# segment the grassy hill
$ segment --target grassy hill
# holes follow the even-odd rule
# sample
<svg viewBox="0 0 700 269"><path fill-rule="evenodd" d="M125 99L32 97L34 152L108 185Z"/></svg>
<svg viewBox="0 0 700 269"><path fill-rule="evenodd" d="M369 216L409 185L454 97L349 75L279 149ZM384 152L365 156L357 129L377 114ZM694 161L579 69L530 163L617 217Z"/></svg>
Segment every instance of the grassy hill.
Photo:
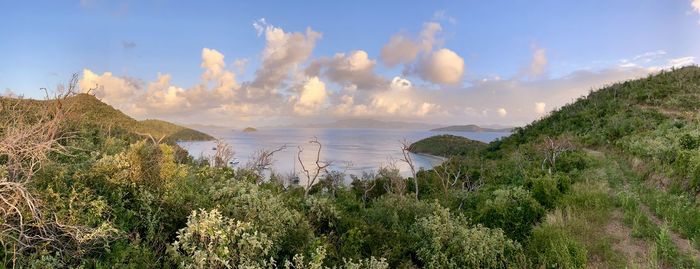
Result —
<svg viewBox="0 0 700 269"><path fill-rule="evenodd" d="M479 153L486 162L472 159L453 159L445 164L451 167L487 167L483 171L495 174L486 177L503 186L524 186L537 201L548 209L547 216L537 223L529 236L531 256L537 263L576 268L587 267L700 268L700 113L700 67L691 66L657 73L644 78L612 84L577 100L522 128L515 128L512 135L492 142ZM452 147L454 141L435 139L434 150ZM555 254L557 247L546 247L547 244L562 244L570 252L565 255ZM549 164L553 152L559 152L556 163ZM563 184L572 184L562 189Z"/></svg>
<svg viewBox="0 0 700 269"><path fill-rule="evenodd" d="M438 128L432 129L429 131L448 131L469 132L511 132L513 128L489 128L483 127L476 125L470 124L472 125L456 125Z"/></svg>
<svg viewBox="0 0 700 269"><path fill-rule="evenodd" d="M99 100L94 96L87 94L77 94L67 100L66 106L71 107L71 122L84 126L91 126L97 128L112 135L123 135L137 137L143 137L143 134L150 134L156 139L164 138L164 141L197 140L210 140L214 139L210 135L188 128L160 120L150 120L138 121L128 116L122 112ZM22 100L24 107L30 111L33 109L39 109L48 102L53 101L29 100Z"/></svg>
<svg viewBox="0 0 700 269"><path fill-rule="evenodd" d="M487 144L482 142L469 139L464 137L444 134L446 135L439 135L420 140L410 145L409 150L414 153L420 153L446 157L458 155L466 155L477 152L480 150L485 148Z"/></svg>
<svg viewBox="0 0 700 269"><path fill-rule="evenodd" d="M29 193L42 201L38 218L18 218L17 210L0 210L0 224L16 227L41 224L62 233L51 234L27 228L24 233L37 236L15 243L22 232L16 228L0 231L0 267L39 268L88 267L170 268L179 266L206 267L264 267L268 261L284 265L293 260L295 268L505 268L700 268L700 107L700 67L686 67L604 87L524 127L516 129L512 135L487 144L453 136L439 136L416 142L411 150L451 157L432 170L420 170L406 179L393 164L355 178L350 185L341 184L344 172L330 171L320 177L313 187L285 183L305 177L272 175L268 178L258 171L245 168L211 167L209 163L177 158L173 146L115 136L114 128L131 132L145 128L175 131L159 122L140 123L84 95L75 102L87 102L85 120L102 131L108 123L114 126L109 139L91 139L105 136L84 131L67 141L80 145L67 154L49 158L16 197ZM6 146L0 148L0 177L23 175L7 172L13 156L1 155ZM216 252L217 248L249 251ZM28 106L41 105L40 101L27 101ZM21 248L23 242L32 243L33 248ZM32 241L45 235L50 240Z"/></svg>

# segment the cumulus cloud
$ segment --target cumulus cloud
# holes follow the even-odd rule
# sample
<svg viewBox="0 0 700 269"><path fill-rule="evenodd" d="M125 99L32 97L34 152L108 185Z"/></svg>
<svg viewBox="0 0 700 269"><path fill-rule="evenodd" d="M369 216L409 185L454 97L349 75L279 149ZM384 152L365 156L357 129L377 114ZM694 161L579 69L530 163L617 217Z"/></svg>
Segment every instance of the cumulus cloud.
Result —
<svg viewBox="0 0 700 269"><path fill-rule="evenodd" d="M506 109L504 108L499 108L498 107L497 112L500 117L506 117L507 115L508 114Z"/></svg>
<svg viewBox="0 0 700 269"><path fill-rule="evenodd" d="M698 13L700 13L700 0L692 0L691 5L694 11Z"/></svg>
<svg viewBox="0 0 700 269"><path fill-rule="evenodd" d="M444 48L434 52L417 64L414 71L416 73L423 79L434 83L443 84L455 84L461 81L461 79L464 73L464 61L456 52Z"/></svg>
<svg viewBox="0 0 700 269"><path fill-rule="evenodd" d="M317 77L310 77L304 84L298 97L293 97L292 102L294 102L294 111L299 114L304 115L308 115L313 113L319 109L324 103L326 99L327 95L325 84Z"/></svg>
<svg viewBox="0 0 700 269"><path fill-rule="evenodd" d="M534 109L536 114L541 115L546 113L546 103L544 102L536 102L535 105Z"/></svg>
<svg viewBox="0 0 700 269"><path fill-rule="evenodd" d="M484 79L475 79L469 84L461 84L465 71L464 59L452 50L441 48L434 36L440 29L438 24L427 24L417 38L399 35L409 41L409 47L417 48L415 55L396 57L407 69L399 76L382 76L375 72L377 62L365 50L355 50L310 60L313 49L322 35L308 28L305 32L288 32L259 20L255 28L265 35L265 46L260 55L260 64L251 80L238 82L237 78L248 60L228 61L223 53L211 48L203 48L201 52L201 79L193 85L174 85L172 75L164 73L147 82L106 72L100 74L86 68L78 85L84 91L90 90L106 102L137 118L155 117L178 122L189 122L229 125L252 121L257 125L275 125L301 116L316 119L325 119L347 117L371 117L381 119L416 121L427 120L444 123L486 123L521 124L526 123L595 89L613 82L645 76L664 67L681 66L693 63L693 57L666 59L664 53L655 52L629 58L636 65L623 67L612 61L613 67L601 70L577 71L563 77L528 80L522 75L511 78L504 78L494 75ZM546 73L547 59L545 49L533 48L532 64L522 69L532 71L527 76ZM453 84L450 88L434 84Z"/></svg>
<svg viewBox="0 0 700 269"><path fill-rule="evenodd" d="M334 109L335 114L340 116L373 117L423 117L440 113L441 109L440 105L435 103L429 102L425 97L426 92L413 88L412 84L408 79L400 77L394 77L388 87L382 91L364 92L354 92L351 90L340 97L337 101L340 104Z"/></svg>
<svg viewBox="0 0 700 269"><path fill-rule="evenodd" d="M405 64L413 62L421 52L426 53L430 52L437 41L436 36L442 29L440 23L430 22L423 25L423 29L418 37L414 38L405 34L397 34L391 37L389 41L381 50L381 61L387 66L392 67L401 64Z"/></svg>
<svg viewBox="0 0 700 269"><path fill-rule="evenodd" d="M262 63L260 67L256 72L256 77L250 84L248 95L252 98L268 97L270 93L279 87L288 76L290 72L300 64L308 59L312 52L316 43L321 37L321 33L316 32L308 27L305 33L295 32L285 32L283 29L266 24L265 29L266 46L262 54Z"/></svg>
<svg viewBox="0 0 700 269"><path fill-rule="evenodd" d="M93 72L88 69L84 69L82 77L79 82L79 86L83 92L90 91L108 103L113 104L125 103L138 92L141 90L139 83L130 78L114 76L111 72L105 72L101 75Z"/></svg>
<svg viewBox="0 0 700 269"><path fill-rule="evenodd" d="M375 65L375 61L369 58L367 52L360 50L347 53L339 53L331 58L322 58L309 65L306 71L307 75L316 76L323 72L330 80L344 86L356 87L360 89L377 89L381 87L386 83L384 78L376 74L374 70Z"/></svg>

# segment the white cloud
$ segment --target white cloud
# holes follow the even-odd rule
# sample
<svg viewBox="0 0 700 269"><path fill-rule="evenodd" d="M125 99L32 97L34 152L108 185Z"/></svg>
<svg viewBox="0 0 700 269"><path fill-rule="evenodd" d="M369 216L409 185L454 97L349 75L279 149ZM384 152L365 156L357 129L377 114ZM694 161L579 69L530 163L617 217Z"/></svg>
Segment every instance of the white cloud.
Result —
<svg viewBox="0 0 700 269"><path fill-rule="evenodd" d="M683 57L679 58L669 59L666 66L664 68L668 69L669 68L677 68L690 65L694 65L695 63L695 57L689 56L687 57Z"/></svg>
<svg viewBox="0 0 700 269"><path fill-rule="evenodd" d="M527 72L527 75L531 77L537 77L541 76L545 74L548 63L548 59L546 54L546 50L544 48L534 47L533 52L532 59Z"/></svg>
<svg viewBox="0 0 700 269"><path fill-rule="evenodd" d="M691 5L694 11L698 13L700 13L700 0L692 0Z"/></svg>
<svg viewBox="0 0 700 269"><path fill-rule="evenodd" d="M140 90L137 83L127 78L115 76L110 72L105 72L101 75L95 73L88 69L84 69L82 78L79 82L79 86L83 92L91 91L98 97L110 104L119 104L127 102L131 98Z"/></svg>
<svg viewBox="0 0 700 269"><path fill-rule="evenodd" d="M286 32L263 21L257 26L265 35L266 44L260 56L261 63L251 80L238 82L236 77L244 68L246 60L235 60L227 70L225 55L215 49L203 48L201 52L201 80L194 85L174 85L170 74L160 74L151 81L147 82L106 72L99 74L85 68L79 85L83 91L94 88L94 93L108 103L137 118L154 117L181 122L191 122L227 125L251 121L258 125L271 125L289 121L301 116L314 119L326 119L342 117L366 117L410 121L423 119L443 123L487 123L518 124L527 123L552 109L570 102L596 88L615 82L644 76L659 69L649 65L666 66L681 66L694 63L693 56L665 60L663 51L650 52L629 58L629 66L622 68L622 62L609 62L616 67L595 71L576 71L564 77L529 80L522 77L546 73L548 59L544 49L533 48L532 63L517 76L509 79L493 75L483 80L474 80L465 86L460 84L465 72L464 59L455 52L437 45L434 37L439 25L426 25L420 38L408 39L418 51L407 64L402 76L381 76L374 71L378 62L363 50L356 50L310 60L313 49L322 35L308 28L305 32ZM433 83L454 85L445 87Z"/></svg>
<svg viewBox="0 0 700 269"><path fill-rule="evenodd" d="M506 117L507 115L508 114L506 109L504 108L499 108L498 107L497 112L500 117Z"/></svg>
<svg viewBox="0 0 700 269"><path fill-rule="evenodd" d="M307 75L317 76L323 69L325 75L332 81L345 86L354 86L361 89L376 89L385 84L385 79L374 73L375 61L368 58L368 53L362 50L357 50L347 54L343 53L336 54L333 58L327 59L321 59L311 64L307 71Z"/></svg>
<svg viewBox="0 0 700 269"><path fill-rule="evenodd" d="M535 103L535 107L534 109L536 114L537 114L541 115L546 113L546 103L544 102L537 102Z"/></svg>
<svg viewBox="0 0 700 269"><path fill-rule="evenodd" d="M391 89L406 90L411 88L412 87L412 83L408 80L404 78L398 77L394 77L391 82L390 87Z"/></svg>
<svg viewBox="0 0 700 269"><path fill-rule="evenodd" d="M280 28L265 24L264 27L265 30L266 46L262 53L262 63L260 67L256 72L256 76L247 89L247 96L252 99L267 98L287 79L291 71L295 69L300 64L308 59L312 52L316 43L321 37L321 33L316 32L308 27L305 33L295 32L286 32Z"/></svg>
<svg viewBox="0 0 700 269"><path fill-rule="evenodd" d="M413 38L404 34L397 34L391 37L389 41L381 50L381 61L387 66L392 67L401 64L405 64L413 62L421 52L426 53L430 52L437 41L436 36L442 29L440 23L430 22L425 24L418 38Z"/></svg>
<svg viewBox="0 0 700 269"><path fill-rule="evenodd" d="M17 94L15 92L8 88L5 88L4 92L0 95L1 96L13 98L13 97L17 97Z"/></svg>
<svg viewBox="0 0 700 269"><path fill-rule="evenodd" d="M214 49L204 48L201 55L202 59L201 67L205 69L205 73L202 76L203 79L206 80L214 79L219 77L225 68L224 55Z"/></svg>
<svg viewBox="0 0 700 269"><path fill-rule="evenodd" d="M252 25L256 31L257 35L260 36L263 34L268 26L267 22L266 22L265 18L261 18L255 21L254 21Z"/></svg>
<svg viewBox="0 0 700 269"><path fill-rule="evenodd" d="M461 81L464 71L464 60L457 54L453 51L444 48L434 52L417 64L415 71L420 77L428 81L441 84L455 84Z"/></svg>
<svg viewBox="0 0 700 269"><path fill-rule="evenodd" d="M294 105L294 111L302 115L309 115L317 111L324 103L326 99L327 95L325 84L317 77L310 77L303 86L300 94L297 100L296 98L293 99Z"/></svg>

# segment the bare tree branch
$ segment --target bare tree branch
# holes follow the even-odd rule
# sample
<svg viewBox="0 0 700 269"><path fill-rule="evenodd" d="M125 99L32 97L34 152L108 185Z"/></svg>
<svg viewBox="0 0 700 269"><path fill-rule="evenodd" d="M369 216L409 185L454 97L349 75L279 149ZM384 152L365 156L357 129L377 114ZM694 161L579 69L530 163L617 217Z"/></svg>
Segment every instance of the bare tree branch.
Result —
<svg viewBox="0 0 700 269"><path fill-rule="evenodd" d="M229 162L234 158L235 153L230 144L221 139L216 139L215 144L216 142L215 153L211 158L210 164L216 167L228 167Z"/></svg>
<svg viewBox="0 0 700 269"><path fill-rule="evenodd" d="M410 143L405 139L401 141L400 142L402 146L401 150L402 150L403 157L402 161L406 163L409 167L415 183L414 185L415 187L415 197L417 201L419 198L419 182L417 176L416 171L413 160L410 154L410 147L411 143Z"/></svg>
<svg viewBox="0 0 700 269"><path fill-rule="evenodd" d="M307 169L302 160L301 155L304 149L301 145L298 148L298 152L297 157L302 169L303 173L307 179L305 193L305 197L307 197L311 188L315 183L321 173L325 172L327 167L331 165L331 162L324 162L320 160L320 156L322 148L322 144L318 140L316 137L308 143L317 145L318 147L314 164L316 166L310 169L314 170Z"/></svg>

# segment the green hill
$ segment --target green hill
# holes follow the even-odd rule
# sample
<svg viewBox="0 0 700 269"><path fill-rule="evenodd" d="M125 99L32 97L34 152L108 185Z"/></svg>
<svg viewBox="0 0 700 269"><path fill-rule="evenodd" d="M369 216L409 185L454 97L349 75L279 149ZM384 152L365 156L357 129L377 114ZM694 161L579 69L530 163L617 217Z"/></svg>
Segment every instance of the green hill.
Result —
<svg viewBox="0 0 700 269"><path fill-rule="evenodd" d="M458 155L467 155L478 151L485 148L487 144L482 142L469 139L464 137L445 134L431 137L420 140L410 145L409 150L414 153L420 153L446 157Z"/></svg>
<svg viewBox="0 0 700 269"><path fill-rule="evenodd" d="M150 120L138 121L128 116L122 112L99 100L94 96L87 94L78 94L67 99L66 106L71 108L70 122L85 126L95 127L111 135L122 135L140 137L149 134L156 139L162 138L166 141L195 140L210 140L214 139L210 135L188 128L171 123L159 120ZM33 109L37 109L51 101L31 100L22 100L24 107L30 111Z"/></svg>
<svg viewBox="0 0 700 269"><path fill-rule="evenodd" d="M469 132L511 132L513 128L487 128L478 126L478 125L471 124L469 125L456 125L438 128L432 129L429 131L448 131Z"/></svg>

